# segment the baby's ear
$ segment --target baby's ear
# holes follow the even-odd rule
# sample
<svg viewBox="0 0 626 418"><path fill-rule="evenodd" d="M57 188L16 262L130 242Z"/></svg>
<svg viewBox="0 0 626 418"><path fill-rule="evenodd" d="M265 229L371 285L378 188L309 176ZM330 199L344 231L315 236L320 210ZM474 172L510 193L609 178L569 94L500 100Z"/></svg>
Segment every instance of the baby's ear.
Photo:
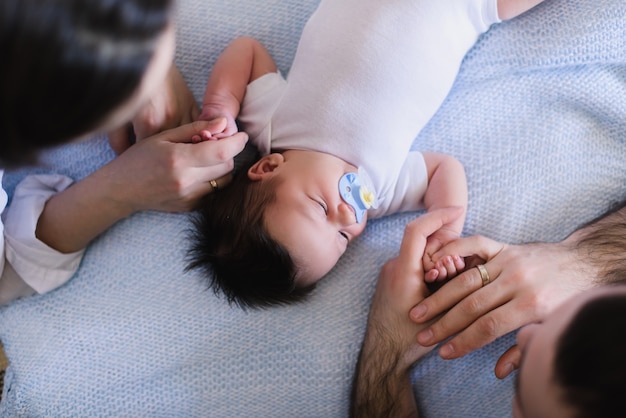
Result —
<svg viewBox="0 0 626 418"><path fill-rule="evenodd" d="M281 165L285 161L283 155L279 153L272 153L265 156L260 159L249 168L248 172L248 176L250 180L254 181L258 181L270 176L273 174L274 169Z"/></svg>

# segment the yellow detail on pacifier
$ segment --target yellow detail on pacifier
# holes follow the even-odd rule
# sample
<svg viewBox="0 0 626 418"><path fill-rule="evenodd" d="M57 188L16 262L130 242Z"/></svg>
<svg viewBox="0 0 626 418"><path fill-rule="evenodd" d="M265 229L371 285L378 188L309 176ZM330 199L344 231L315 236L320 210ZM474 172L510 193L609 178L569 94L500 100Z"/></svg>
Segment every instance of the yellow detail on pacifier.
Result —
<svg viewBox="0 0 626 418"><path fill-rule="evenodd" d="M367 209L369 209L374 201L375 197L374 194L363 186L360 189L360 196Z"/></svg>
<svg viewBox="0 0 626 418"><path fill-rule="evenodd" d="M339 181L339 192L342 199L355 210L356 220L360 223L363 218L366 211L371 208L376 208L378 203L369 178L360 167L358 174L353 172L347 173L342 176Z"/></svg>

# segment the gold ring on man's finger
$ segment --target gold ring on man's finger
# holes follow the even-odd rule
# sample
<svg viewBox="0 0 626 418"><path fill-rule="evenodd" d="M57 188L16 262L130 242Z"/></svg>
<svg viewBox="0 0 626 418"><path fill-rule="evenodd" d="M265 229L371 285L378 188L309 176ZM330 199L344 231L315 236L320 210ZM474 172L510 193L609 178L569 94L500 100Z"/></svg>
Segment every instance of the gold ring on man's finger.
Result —
<svg viewBox="0 0 626 418"><path fill-rule="evenodd" d="M476 266L480 274L480 275L482 282L482 287L490 283L490 277L486 269L485 265L481 264Z"/></svg>

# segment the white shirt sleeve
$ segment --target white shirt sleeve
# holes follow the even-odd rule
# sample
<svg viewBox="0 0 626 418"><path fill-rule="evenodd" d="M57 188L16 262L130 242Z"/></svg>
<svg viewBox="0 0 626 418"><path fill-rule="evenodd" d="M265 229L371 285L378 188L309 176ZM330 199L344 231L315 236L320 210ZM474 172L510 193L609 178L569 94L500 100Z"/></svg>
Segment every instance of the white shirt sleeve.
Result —
<svg viewBox="0 0 626 418"><path fill-rule="evenodd" d="M244 131L250 136L251 143L256 146L262 156L270 153L272 136L271 127L271 119L273 114L281 99L287 85L286 81L279 71L265 74L248 84L238 119L242 126Z"/></svg>
<svg viewBox="0 0 626 418"><path fill-rule="evenodd" d="M2 214L4 237L2 244L4 254L2 258L3 270L0 289L0 298L4 301L27 295L29 288L38 293L44 293L54 289L65 283L77 270L85 250L67 254L62 253L50 247L38 239L35 234L37 224L46 202L55 194L67 188L73 182L70 178L60 175L33 175L27 177L16 187L11 204ZM6 194L3 190L4 200L0 200L3 209L6 205ZM18 286L20 278L26 286Z"/></svg>
<svg viewBox="0 0 626 418"><path fill-rule="evenodd" d="M427 167L422 153L415 151L411 151L404 162L393 190L388 192L390 196L385 196L383 205L375 209L370 209L368 216L373 219L395 213L402 212L419 210L424 209L424 197L429 183Z"/></svg>

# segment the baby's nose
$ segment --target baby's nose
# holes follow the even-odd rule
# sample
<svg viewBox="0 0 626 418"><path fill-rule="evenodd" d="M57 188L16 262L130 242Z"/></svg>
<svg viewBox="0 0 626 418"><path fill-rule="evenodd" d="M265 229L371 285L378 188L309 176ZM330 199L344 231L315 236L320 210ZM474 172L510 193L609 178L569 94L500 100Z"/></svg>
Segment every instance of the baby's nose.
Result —
<svg viewBox="0 0 626 418"><path fill-rule="evenodd" d="M356 216L353 208L345 202L341 202L338 208L338 212L339 222L344 226L348 226L356 223Z"/></svg>

